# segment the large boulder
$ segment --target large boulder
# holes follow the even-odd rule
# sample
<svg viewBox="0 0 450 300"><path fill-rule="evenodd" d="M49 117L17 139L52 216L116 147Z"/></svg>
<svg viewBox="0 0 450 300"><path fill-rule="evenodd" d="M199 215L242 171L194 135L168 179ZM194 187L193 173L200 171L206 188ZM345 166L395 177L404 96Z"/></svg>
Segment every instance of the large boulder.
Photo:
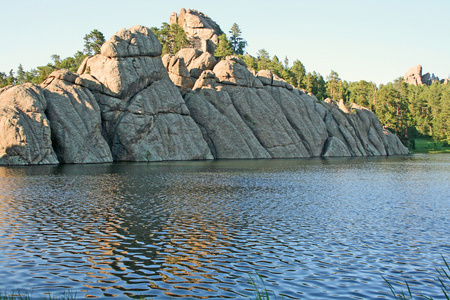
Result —
<svg viewBox="0 0 450 300"><path fill-rule="evenodd" d="M88 81L66 70L60 70L52 73L47 80L40 85L44 88L44 94L47 101L47 108L46 113L49 119L56 152L58 159L61 163L97 163L112 162L112 156L109 147L101 133L102 129L101 124L100 109L92 92L87 88L76 83L84 80Z"/></svg>
<svg viewBox="0 0 450 300"><path fill-rule="evenodd" d="M213 70L218 80L218 82L224 85L231 85L245 87L263 88L263 85L260 80L255 77L246 67L242 60L232 56L228 56L225 60L221 60L220 62L216 64Z"/></svg>
<svg viewBox="0 0 450 300"><path fill-rule="evenodd" d="M182 94L185 94L187 90L193 88L195 82L191 78L189 70L187 68L183 58L171 55L169 60L167 64L167 68L169 75L170 80L178 87L179 87Z"/></svg>
<svg viewBox="0 0 450 300"><path fill-rule="evenodd" d="M47 103L41 88L30 83L17 86L12 86L5 88L0 91L0 165L24 165L47 164L57 164L58 162L56 155L52 147L51 134L49 123L50 123L45 114Z"/></svg>
<svg viewBox="0 0 450 300"><path fill-rule="evenodd" d="M101 47L101 54L86 58L77 71L78 74L89 74L94 77L106 87L104 93L123 99L127 99L156 81L163 79L168 78L167 72L161 60L161 46L157 38L150 29L142 26L134 26L127 30L123 29L114 35Z"/></svg>
<svg viewBox="0 0 450 300"><path fill-rule="evenodd" d="M157 57L162 54L162 48L158 39L149 28L139 25L135 25L128 29L122 29L112 36L110 40L106 41L101 48L101 54L109 58L118 58L144 56Z"/></svg>
<svg viewBox="0 0 450 300"><path fill-rule="evenodd" d="M212 70L217 62L216 58L211 54L207 52L203 52L193 48L184 48L177 52L175 56L183 59L193 81L200 77L201 73L206 70Z"/></svg>

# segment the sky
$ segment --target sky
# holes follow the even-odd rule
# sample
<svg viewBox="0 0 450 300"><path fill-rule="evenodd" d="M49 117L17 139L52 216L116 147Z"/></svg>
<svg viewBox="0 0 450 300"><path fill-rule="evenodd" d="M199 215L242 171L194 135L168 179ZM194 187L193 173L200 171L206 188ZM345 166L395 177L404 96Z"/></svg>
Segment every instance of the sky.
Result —
<svg viewBox="0 0 450 300"><path fill-rule="evenodd" d="M217 22L226 34L236 22L242 31L242 37L249 43L245 51L254 56L259 49L266 49L272 57L276 55L283 62L286 56L291 64L298 59L304 64L307 72L315 71L326 77L332 69L337 72L342 80L353 81L365 80L385 84L401 76L417 63L422 65L423 73L430 72L441 78L450 78L450 0L423 1L409 0L285 0L209 1L101 0L57 1L53 0L18 0L3 2L0 7L0 28L2 28L0 48L0 72L8 73L10 69L16 70L21 63L26 71L49 62L52 54L58 54L62 58L72 56L84 47L83 37L93 29L99 29L108 40L116 31L136 25L158 27L169 19L171 12L179 12L181 7L199 10Z"/></svg>

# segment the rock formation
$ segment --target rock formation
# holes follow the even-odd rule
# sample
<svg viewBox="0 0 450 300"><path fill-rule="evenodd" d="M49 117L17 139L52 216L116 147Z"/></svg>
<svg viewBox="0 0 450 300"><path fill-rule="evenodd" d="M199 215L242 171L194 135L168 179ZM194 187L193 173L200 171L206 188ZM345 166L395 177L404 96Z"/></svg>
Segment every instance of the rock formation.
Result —
<svg viewBox="0 0 450 300"><path fill-rule="evenodd" d="M320 102L312 96L295 89L283 80L266 70L253 75L239 58L231 56L219 62L212 71L206 69L195 83L194 90L187 93L185 97L186 103L195 121L199 124L205 139L208 143L215 158L275 158L349 156L365 156L407 154L408 150L403 146L395 135L384 129L375 114L364 108L354 104L348 108L343 104L331 100Z"/></svg>
<svg viewBox="0 0 450 300"><path fill-rule="evenodd" d="M201 134L200 130L191 117L183 99L180 93L170 79L161 59L161 46L156 37L148 28L141 26L134 26L127 30L123 29L102 46L101 54L88 58L80 67L78 73L83 74L88 72L101 83L104 88L93 92L99 104L102 116L104 136L110 146L114 161L147 161L213 159L211 153ZM184 61L178 60L179 70L183 70ZM188 71L185 76L190 76Z"/></svg>
<svg viewBox="0 0 450 300"><path fill-rule="evenodd" d="M430 85L434 83L432 82L439 81L443 84L448 84L449 80L450 79L444 79L440 80L433 72L432 74L428 73L422 75L422 66L420 65L416 65L408 70L403 77L406 83L412 84L415 85Z"/></svg>
<svg viewBox="0 0 450 300"><path fill-rule="evenodd" d="M219 25L206 15L196 10L182 8L178 15L173 11L169 19L169 24L178 24L187 33L187 37L191 40L193 47L199 50L213 54L218 42L218 36L224 34Z"/></svg>
<svg viewBox="0 0 450 300"><path fill-rule="evenodd" d="M63 70L53 72L41 86L28 84L0 89L0 164L101 163L115 161L147 161L223 159L249 159L385 155L408 154L407 150L395 135L384 129L374 113L357 105L347 105L330 100L320 102L312 95L296 89L268 70L251 73L241 59L232 55L218 62L209 52L191 48L179 50L178 54L161 56L161 47L155 35L146 27L134 26L129 29L122 29L101 47L101 53L85 59L76 74ZM185 28L194 28L192 18L207 23L215 33L214 23L200 13L189 10L181 13L175 20ZM199 39L205 38L197 33Z"/></svg>
<svg viewBox="0 0 450 300"><path fill-rule="evenodd" d="M417 65L413 67L412 67L405 73L404 78L405 82L410 84L417 85L422 85L422 67L421 65Z"/></svg>

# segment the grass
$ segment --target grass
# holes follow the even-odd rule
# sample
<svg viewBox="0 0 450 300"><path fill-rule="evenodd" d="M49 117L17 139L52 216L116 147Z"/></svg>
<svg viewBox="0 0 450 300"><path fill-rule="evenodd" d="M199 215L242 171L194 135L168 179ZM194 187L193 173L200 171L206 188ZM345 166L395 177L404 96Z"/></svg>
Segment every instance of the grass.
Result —
<svg viewBox="0 0 450 300"><path fill-rule="evenodd" d="M441 289L442 294L438 299L445 299L450 300L450 267L444 257L442 257L445 266L440 268L436 268L437 274L435 281ZM414 298L413 293L408 283L406 281L407 292L403 291L397 291L391 283L384 277L383 278L387 283L395 299L404 300L413 300ZM421 294L418 294L418 296L426 299L433 300L433 298L429 296Z"/></svg>
<svg viewBox="0 0 450 300"><path fill-rule="evenodd" d="M37 298L33 298L31 293L27 291L19 289L14 289L10 291L0 290L0 300L30 300L35 299ZM48 295L48 296L44 298L42 297L39 299L54 300L77 300L76 293L71 291L72 290L68 290L63 292L62 292L60 296L52 296Z"/></svg>
<svg viewBox="0 0 450 300"><path fill-rule="evenodd" d="M263 279L261 275L256 272L256 276L253 277L253 276L249 274L250 282L251 285L255 288L254 297L255 300L262 300L277 299L277 298L274 292L270 290L268 290Z"/></svg>
<svg viewBox="0 0 450 300"><path fill-rule="evenodd" d="M444 266L440 268L436 268L437 275L435 280L437 284L441 289L442 294L440 295L439 299L445 299L450 300L450 265L442 255ZM261 275L256 272L256 276L249 275L249 282L254 288L254 298L249 299L262 300L277 299L277 297L273 291L268 289ZM32 296L29 292L18 289L8 292L4 290L0 290L0 300L33 300ZM414 300L414 295L412 289L406 281L405 283L408 291L397 291L393 285L383 276L382 277L388 285L395 300ZM76 294L70 290L63 292L59 297L50 296L40 299L57 300L73 300L77 299ZM433 300L432 296L428 296L421 294L417 294L418 297L424 298L429 300Z"/></svg>
<svg viewBox="0 0 450 300"><path fill-rule="evenodd" d="M412 153L433 153L431 154L440 153L450 153L450 145L446 142L437 142L431 139L415 139L413 144L414 146L409 148Z"/></svg>

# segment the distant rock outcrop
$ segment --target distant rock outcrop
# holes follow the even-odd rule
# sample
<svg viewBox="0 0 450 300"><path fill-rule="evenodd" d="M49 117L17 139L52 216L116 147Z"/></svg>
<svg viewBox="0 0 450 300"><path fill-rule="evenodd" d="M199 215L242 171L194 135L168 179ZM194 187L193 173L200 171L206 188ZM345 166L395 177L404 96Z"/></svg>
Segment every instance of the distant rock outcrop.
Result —
<svg viewBox="0 0 450 300"><path fill-rule="evenodd" d="M406 83L414 85L430 85L434 83L432 82L438 81L444 84L448 84L449 80L450 79L444 79L440 80L433 72L430 76L430 73L425 73L427 74L422 75L422 66L420 65L416 65L408 70L403 77Z"/></svg>
<svg viewBox="0 0 450 300"><path fill-rule="evenodd" d="M0 89L0 164L101 163L115 161L152 161L175 160L290 158L311 157L396 155L409 153L396 136L383 128L375 114L362 107L328 100L320 102L312 95L296 89L267 69L257 72L249 71L241 58L229 56L219 62L208 52L197 49L182 49L177 54L161 56L161 46L152 31L142 26L134 26L129 29L122 29L101 47L101 53L85 59L76 74L63 70L53 72L41 86L28 84ZM192 16L214 28L212 21L199 12L189 10L180 14L182 26L193 29Z"/></svg>

